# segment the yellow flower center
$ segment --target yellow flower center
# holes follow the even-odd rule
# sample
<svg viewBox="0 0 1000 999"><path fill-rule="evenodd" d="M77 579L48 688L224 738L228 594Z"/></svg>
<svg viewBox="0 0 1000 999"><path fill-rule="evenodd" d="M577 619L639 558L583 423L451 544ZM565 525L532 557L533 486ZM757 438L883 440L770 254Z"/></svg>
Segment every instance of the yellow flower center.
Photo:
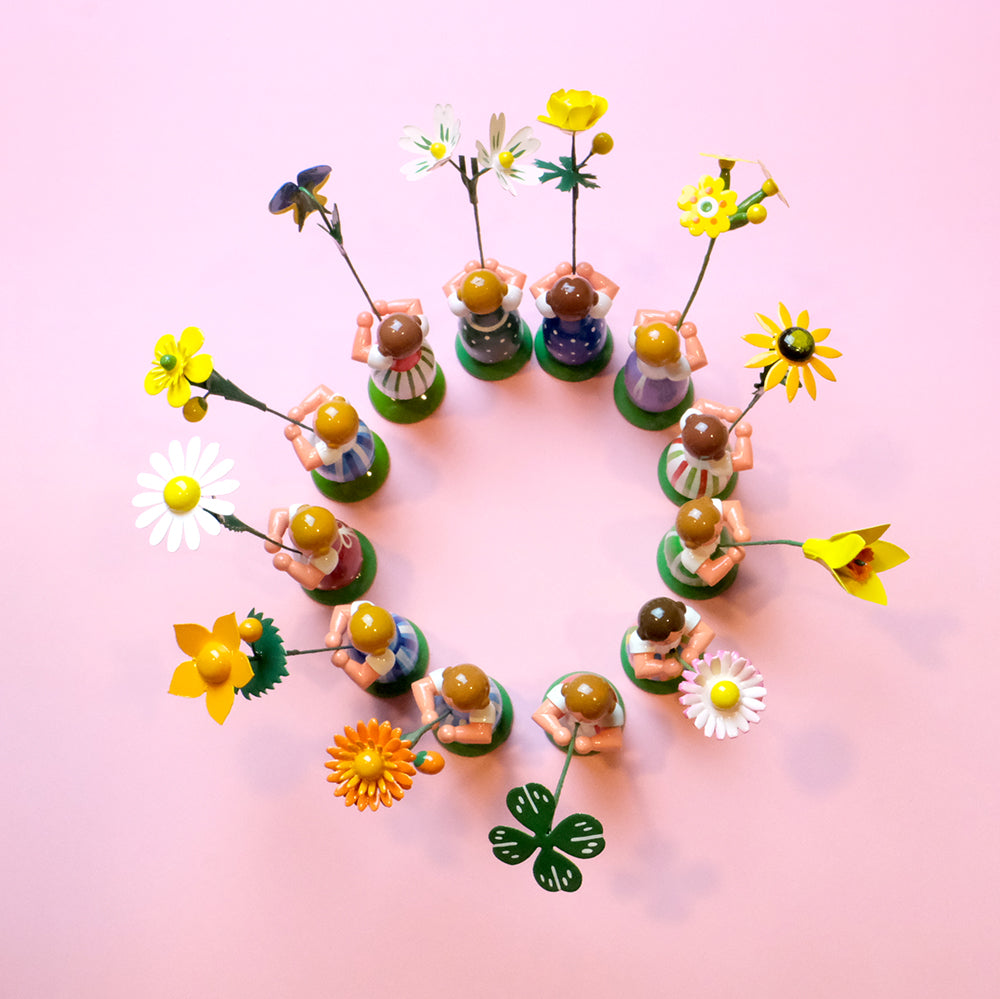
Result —
<svg viewBox="0 0 1000 999"><path fill-rule="evenodd" d="M514 163L514 155L508 150L503 150L498 156L498 161L501 167L505 170L510 170Z"/></svg>
<svg viewBox="0 0 1000 999"><path fill-rule="evenodd" d="M429 151L432 157L437 160L440 160L444 158L447 152L447 148L443 142L438 141L431 144Z"/></svg>
<svg viewBox="0 0 1000 999"><path fill-rule="evenodd" d="M197 670L207 684L221 684L229 678L231 671L232 652L227 646L217 641L210 640L201 649L194 659Z"/></svg>
<svg viewBox="0 0 1000 999"><path fill-rule="evenodd" d="M385 764L381 752L373 747L361 751L355 756L352 767L355 773L363 779L373 781L382 777L385 771Z"/></svg>
<svg viewBox="0 0 1000 999"><path fill-rule="evenodd" d="M175 476L164 487L163 495L164 501L169 508L176 513L186 513L195 508L201 497L201 491L199 483L188 475Z"/></svg>
<svg viewBox="0 0 1000 999"><path fill-rule="evenodd" d="M720 710L729 710L737 706L740 701L740 688L735 682L728 680L723 680L714 684L711 689L710 696L713 705Z"/></svg>

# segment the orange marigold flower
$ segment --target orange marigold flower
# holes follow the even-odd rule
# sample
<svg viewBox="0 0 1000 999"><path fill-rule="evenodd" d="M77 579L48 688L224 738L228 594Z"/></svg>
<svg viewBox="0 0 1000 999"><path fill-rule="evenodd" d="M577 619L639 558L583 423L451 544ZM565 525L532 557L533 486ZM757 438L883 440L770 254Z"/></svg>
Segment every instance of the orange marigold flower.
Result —
<svg viewBox="0 0 1000 999"><path fill-rule="evenodd" d="M388 721L380 723L372 718L367 725L359 721L355 731L346 725L344 735L335 735L336 747L329 747L327 751L333 759L324 765L333 772L327 775L327 780L338 784L334 795L345 796L345 806L356 805L361 812L369 808L375 812L380 803L390 808L394 800L401 800L412 784L412 777L416 771L412 764L416 756L410 749L411 742L401 739L401 729L392 727Z"/></svg>

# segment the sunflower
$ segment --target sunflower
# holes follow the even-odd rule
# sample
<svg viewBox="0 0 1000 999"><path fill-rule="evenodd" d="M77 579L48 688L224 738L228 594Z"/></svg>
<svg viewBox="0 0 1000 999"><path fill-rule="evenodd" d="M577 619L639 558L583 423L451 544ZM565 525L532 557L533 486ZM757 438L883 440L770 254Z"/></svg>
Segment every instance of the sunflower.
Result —
<svg viewBox="0 0 1000 999"><path fill-rule="evenodd" d="M885 525L836 534L827 539L808 539L803 546L804 557L820 562L828 569L842 589L858 598L885 605L888 599L878 574L888 570L908 560L909 554L898 546L880 539L891 525Z"/></svg>
<svg viewBox="0 0 1000 999"><path fill-rule="evenodd" d="M345 735L335 735L336 747L329 747L327 751L334 759L324 764L333 772L327 775L327 780L339 784L334 795L345 796L345 806L356 805L361 812L368 808L374 811L382 804L390 808L394 800L401 800L412 784L412 775L416 772L412 762L415 758L408 740L401 739L401 728L393 728L388 721L380 723L373 719L366 725L362 722L358 723L356 732L349 727L345 727Z"/></svg>
<svg viewBox="0 0 1000 999"><path fill-rule="evenodd" d="M763 386L764 391L774 388L787 376L786 389L788 400L794 399L801 383L812 398L816 399L816 384L813 372L830 381L836 381L835 375L820 357L835 358L841 356L841 352L822 344L831 331L827 328L809 330L809 312L803 309L793 325L791 314L783 303L779 303L780 326L770 318L758 313L756 317L764 332L747 334L742 339L754 346L768 348L745 364L748 368L762 367L767 369Z"/></svg>

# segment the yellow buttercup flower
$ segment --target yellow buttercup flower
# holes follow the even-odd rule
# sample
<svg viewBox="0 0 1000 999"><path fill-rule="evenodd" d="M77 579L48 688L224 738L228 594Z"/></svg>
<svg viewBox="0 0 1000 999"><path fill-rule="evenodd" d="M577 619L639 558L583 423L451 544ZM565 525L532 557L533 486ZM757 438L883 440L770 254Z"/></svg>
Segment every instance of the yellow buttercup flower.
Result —
<svg viewBox="0 0 1000 999"><path fill-rule="evenodd" d="M816 399L816 384L813 372L830 381L836 381L835 375L821 358L841 357L841 352L822 344L831 331L827 328L809 330L809 313L803 309L794 324L790 312L783 303L779 303L780 324L759 313L755 316L765 333L746 334L742 339L754 346L768 348L745 364L747 368L768 367L763 387L764 391L774 388L787 376L786 389L788 401L794 399L801 383L812 398Z"/></svg>
<svg viewBox="0 0 1000 999"><path fill-rule="evenodd" d="M211 632L199 624L180 624L174 626L177 643L181 650L194 658L177 665L168 692L179 696L198 697L205 693L208 712L217 723L222 724L230 713L235 697L235 690L248 684L254 675L249 659L240 649L241 636L235 612L217 619Z"/></svg>
<svg viewBox="0 0 1000 999"><path fill-rule="evenodd" d="M715 237L730 228L730 217L736 213L738 201L736 192L725 187L725 182L722 178L705 175L699 181L697 185L686 185L682 190L677 206L683 210L679 223L688 229L692 235L697 236L707 232L710 237Z"/></svg>
<svg viewBox="0 0 1000 999"><path fill-rule="evenodd" d="M547 104L546 115L538 116L538 120L570 133L584 131L594 126L607 110L608 104L607 100L588 91L560 89L550 95Z"/></svg>
<svg viewBox="0 0 1000 999"><path fill-rule="evenodd" d="M850 594L865 600L885 605L887 601L885 590L878 573L888 570L908 560L909 555L900 547L880 539L890 525L886 524L871 528L836 534L827 539L808 539L803 546L803 553L807 558L818 561L828 569L841 587Z"/></svg>
<svg viewBox="0 0 1000 999"><path fill-rule="evenodd" d="M416 771L412 763L416 756L410 749L411 742L401 739L401 728L393 728L388 721L380 723L373 719L366 725L362 722L358 723L356 732L349 727L345 727L345 735L335 735L336 747L329 747L327 751L334 760L324 763L333 772L327 775L327 780L338 784L334 795L345 796L345 806L356 805L360 812L368 808L375 812L381 804L391 808L392 803L402 799L405 791L412 787L412 777Z"/></svg>
<svg viewBox="0 0 1000 999"><path fill-rule="evenodd" d="M169 334L159 338L155 344L153 366L145 377L144 388L148 394L155 395L167 388L167 402L174 408L181 408L191 397L191 382L204 382L213 372L213 363L211 355L196 355L205 341L201 330L195 327L189 327L183 330L179 341Z"/></svg>

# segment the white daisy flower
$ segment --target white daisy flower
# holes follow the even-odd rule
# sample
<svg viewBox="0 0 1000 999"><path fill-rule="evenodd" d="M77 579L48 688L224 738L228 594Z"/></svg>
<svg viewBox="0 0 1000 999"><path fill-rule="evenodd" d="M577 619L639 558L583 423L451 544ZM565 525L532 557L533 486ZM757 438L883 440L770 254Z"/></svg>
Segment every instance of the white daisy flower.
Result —
<svg viewBox="0 0 1000 999"><path fill-rule="evenodd" d="M460 136L460 122L455 116L452 105L435 105L433 127L429 136L415 126L404 126L403 135L399 141L400 147L407 151L418 153L418 158L405 164L401 169L408 180L416 180L449 161L458 144Z"/></svg>
<svg viewBox="0 0 1000 999"><path fill-rule="evenodd" d="M508 143L504 145L505 123L505 114L491 115L490 132L490 147L488 151L477 141L477 158L480 171L491 168L502 187L512 195L517 193L513 182L531 185L539 182L541 171L535 164L532 155L539 147L541 142L533 137L531 127L525 127L516 132Z"/></svg>
<svg viewBox="0 0 1000 999"><path fill-rule="evenodd" d="M719 740L748 731L750 723L759 722L759 714L764 708L765 689L762 676L756 668L736 652L723 651L693 662L693 669L685 671L679 687L681 704L685 706L684 712L707 737L715 735Z"/></svg>
<svg viewBox="0 0 1000 999"><path fill-rule="evenodd" d="M138 494L132 499L133 506L145 508L136 519L136 527L142 529L154 525L149 540L155 546L166 537L168 551L177 551L183 538L189 550L198 549L201 529L212 536L220 534L222 526L211 514L229 515L235 512L234 503L215 497L233 492L240 484L235 480L221 478L233 468L233 459L224 459L213 466L220 447L215 443L208 444L202 452L200 438L194 437L189 442L185 452L180 442L175 440L170 443L166 457L159 453L152 454L150 460L154 473L140 472L136 482L149 491Z"/></svg>

